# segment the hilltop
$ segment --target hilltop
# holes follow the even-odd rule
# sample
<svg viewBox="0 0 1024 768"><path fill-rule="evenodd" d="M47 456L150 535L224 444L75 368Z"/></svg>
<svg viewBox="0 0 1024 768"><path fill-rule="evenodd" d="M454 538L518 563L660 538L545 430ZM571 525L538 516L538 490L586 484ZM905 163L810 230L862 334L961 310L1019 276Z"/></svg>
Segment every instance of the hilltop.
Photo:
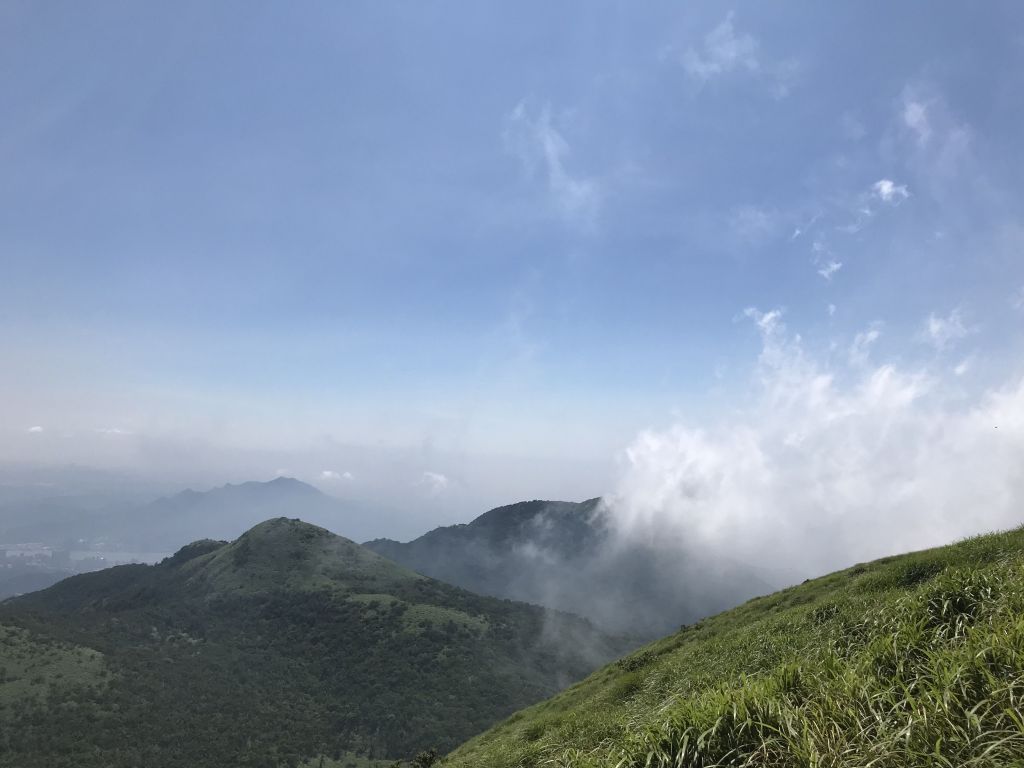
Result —
<svg viewBox="0 0 1024 768"><path fill-rule="evenodd" d="M379 538L363 545L413 570L478 593L535 603L585 616L609 632L635 635L652 640L679 626L777 588L764 575L743 564L722 558L698 563L680 554L679 548L654 541L629 540L615 534L607 509L599 497L579 503L535 500L494 508L466 524L438 528L408 543Z"/></svg>
<svg viewBox="0 0 1024 768"><path fill-rule="evenodd" d="M607 666L552 699L524 710L459 748L442 763L449 768L533 768L539 766L590 768L693 768L723 765L777 767L803 765L837 768L871 766L1022 766L1024 757L1024 528L976 538L945 547L861 564L766 596L682 629Z"/></svg>
<svg viewBox="0 0 1024 768"><path fill-rule="evenodd" d="M185 547L159 564L123 566L70 578L49 589L0 603L0 628L17 642L22 665L0 683L0 766L294 766L309 758L400 758L432 745L446 750L521 707L550 695L621 651L623 647L578 618L529 605L479 596L415 573L320 527L279 517L257 525L233 542L202 540Z"/></svg>

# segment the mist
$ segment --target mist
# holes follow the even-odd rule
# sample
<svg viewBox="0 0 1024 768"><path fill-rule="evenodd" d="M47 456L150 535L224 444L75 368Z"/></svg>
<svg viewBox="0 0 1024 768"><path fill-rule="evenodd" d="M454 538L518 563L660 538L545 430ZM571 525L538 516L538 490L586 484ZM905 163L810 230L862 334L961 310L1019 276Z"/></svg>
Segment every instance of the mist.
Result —
<svg viewBox="0 0 1024 768"><path fill-rule="evenodd" d="M690 561L710 563L737 559L791 579L816 575L880 556L944 544L966 536L1020 525L1024 516L1024 381L1015 379L970 391L968 360L949 361L950 327L930 317L920 343L934 343L934 353L917 365L874 359L873 350L884 331L877 325L820 355L809 352L799 334L788 330L779 311L749 310L744 314L759 330L762 346L749 386L750 395L742 407L704 424L682 418L664 427L643 430L622 453L618 480L605 500L610 523L621 541L654 543L677 550Z"/></svg>

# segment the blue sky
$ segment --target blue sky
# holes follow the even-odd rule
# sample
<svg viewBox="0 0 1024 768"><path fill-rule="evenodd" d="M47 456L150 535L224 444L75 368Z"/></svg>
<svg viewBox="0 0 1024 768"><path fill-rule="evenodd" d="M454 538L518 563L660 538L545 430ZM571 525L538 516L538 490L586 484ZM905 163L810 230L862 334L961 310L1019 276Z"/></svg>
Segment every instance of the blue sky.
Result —
<svg viewBox="0 0 1024 768"><path fill-rule="evenodd" d="M979 397L1020 376L1024 307L1024 11L1018 3L567 3L3 3L0 7L0 356L0 460L97 464L209 482L268 477L282 469L343 494L378 496L457 517L472 507L533 496L585 497L607 491L625 448L639 431L678 420L700 423L748 404L766 342L755 318L775 310L823 369L849 379L869 347L877 358L955 382L963 397Z"/></svg>

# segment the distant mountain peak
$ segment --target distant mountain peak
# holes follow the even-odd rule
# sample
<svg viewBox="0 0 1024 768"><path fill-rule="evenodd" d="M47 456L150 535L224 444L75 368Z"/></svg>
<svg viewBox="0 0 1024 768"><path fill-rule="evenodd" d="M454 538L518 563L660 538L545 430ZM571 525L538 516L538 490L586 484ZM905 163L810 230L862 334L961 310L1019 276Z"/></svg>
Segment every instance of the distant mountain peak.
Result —
<svg viewBox="0 0 1024 768"><path fill-rule="evenodd" d="M310 485L293 477L281 475L265 483L266 485L287 486L309 488L314 488Z"/></svg>
<svg viewBox="0 0 1024 768"><path fill-rule="evenodd" d="M239 483L226 483L220 486L216 486L205 491L199 491L189 488L171 496L164 498L170 499L193 500L203 497L208 497L223 494L242 493L268 491L298 493L308 495L323 496L322 492L313 486L295 478L284 476L279 476L269 481L247 481Z"/></svg>
<svg viewBox="0 0 1024 768"><path fill-rule="evenodd" d="M578 502L532 500L490 509L466 525L437 528L408 543L380 539L365 543L369 548L420 573L483 594L538 603L584 615L610 631L655 636L665 630L771 589L752 569L722 558L714 573L669 544L633 541L616 536L601 497Z"/></svg>
<svg viewBox="0 0 1024 768"><path fill-rule="evenodd" d="M89 538L118 542L118 548L129 551L175 552L186 543L202 538L232 541L260 522L276 518L300 518L355 539L364 539L394 518L394 513L363 501L338 498L294 477L279 476L272 479L225 484L202 490L189 489L148 502L136 509L128 507L106 517L97 516L93 525L80 524L79 528L87 531Z"/></svg>
<svg viewBox="0 0 1024 768"><path fill-rule="evenodd" d="M492 525L500 521L503 524L528 521L544 515L554 515L585 519L593 514L601 502L601 498L597 497L580 502L569 502L554 500L532 500L519 502L494 508L480 515L467 525L472 526Z"/></svg>

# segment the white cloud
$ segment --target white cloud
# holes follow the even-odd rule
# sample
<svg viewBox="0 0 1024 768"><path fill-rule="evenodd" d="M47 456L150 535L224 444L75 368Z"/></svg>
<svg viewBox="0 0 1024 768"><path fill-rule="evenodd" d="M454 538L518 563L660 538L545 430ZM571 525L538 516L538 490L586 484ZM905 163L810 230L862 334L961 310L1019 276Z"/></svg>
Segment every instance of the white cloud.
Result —
<svg viewBox="0 0 1024 768"><path fill-rule="evenodd" d="M753 320L755 324L763 334L767 335L774 334L778 328L782 327L782 309L774 309L767 312L762 312L754 307L748 307L743 312L743 316Z"/></svg>
<svg viewBox="0 0 1024 768"><path fill-rule="evenodd" d="M546 104L536 117L531 116L525 99L519 103L507 118L503 138L507 150L515 154L520 160L528 173L533 174L539 166L543 168L550 200L555 209L564 220L585 227L591 227L595 224L602 203L603 191L602 185L595 179L571 175L566 166L566 159L570 151L570 145L553 123L550 108Z"/></svg>
<svg viewBox="0 0 1024 768"><path fill-rule="evenodd" d="M882 179L872 184L872 191L875 196L886 203L898 204L910 196L906 185L902 184L897 184L889 179Z"/></svg>
<svg viewBox="0 0 1024 768"><path fill-rule="evenodd" d="M827 310L830 317L834 316L837 308L835 304L829 303L827 306Z"/></svg>
<svg viewBox="0 0 1024 768"><path fill-rule="evenodd" d="M865 365L868 361L871 348L881 335L880 324L875 323L867 330L856 334L854 340L851 345L848 358L851 365L857 367Z"/></svg>
<svg viewBox="0 0 1024 768"><path fill-rule="evenodd" d="M745 73L756 78L766 85L773 98L782 100L787 97L801 76L803 68L801 62L794 58L772 60L761 57L759 41L751 34L738 32L734 23L734 13L730 12L725 19L705 36L701 46L687 48L678 59L689 78L702 86L713 79L736 73Z"/></svg>
<svg viewBox="0 0 1024 768"><path fill-rule="evenodd" d="M934 197L954 205L965 193L973 197L987 189L973 154L971 128L954 114L942 94L933 86L927 83L917 83L904 88L899 107L899 124L903 133L909 140L907 144L907 168L916 175L915 183Z"/></svg>
<svg viewBox="0 0 1024 768"><path fill-rule="evenodd" d="M702 81L738 70L757 71L760 66L758 58L758 43L754 37L748 34L737 35L733 23L734 14L730 12L722 22L706 35L701 53L689 48L683 56L682 63L688 75L693 78Z"/></svg>
<svg viewBox="0 0 1024 768"><path fill-rule="evenodd" d="M347 471L341 472L340 473L334 470L323 470L320 474L320 479L324 481L331 481L335 482L342 481L350 481L354 479L354 477L351 472Z"/></svg>
<svg viewBox="0 0 1024 768"><path fill-rule="evenodd" d="M29 427L26 431L31 434L38 434L44 432L44 427L36 425L38 426L33 426Z"/></svg>
<svg viewBox="0 0 1024 768"><path fill-rule="evenodd" d="M921 338L933 346L936 350L941 351L957 341L964 338L973 331L965 326L959 309L955 309L945 318L930 313L925 322Z"/></svg>
<svg viewBox="0 0 1024 768"><path fill-rule="evenodd" d="M953 371L955 375L959 377L965 375L969 370L971 366L971 362L970 358L966 358L954 367Z"/></svg>
<svg viewBox="0 0 1024 768"><path fill-rule="evenodd" d="M419 484L425 487L431 495L438 495L447 490L451 483L448 477L443 474L432 471L423 471L420 478Z"/></svg>
<svg viewBox="0 0 1024 768"><path fill-rule="evenodd" d="M105 435L118 436L127 436L132 434L132 432L115 427L96 428L97 433Z"/></svg>
<svg viewBox="0 0 1024 768"><path fill-rule="evenodd" d="M970 534L1018 525L1024 480L1024 381L1013 381L964 399L961 385L927 368L904 369L889 362L850 367L819 362L779 321L777 312L748 311L762 332L762 347L748 407L698 424L684 422L640 433L623 453L621 477L608 499L615 526L624 539L642 538L676 542L684 557L706 558L708 563L744 562L817 574L883 555L945 543Z"/></svg>
<svg viewBox="0 0 1024 768"><path fill-rule="evenodd" d="M830 281L834 274L844 267L841 261L831 260L818 269L818 274L822 276L825 280Z"/></svg>
<svg viewBox="0 0 1024 768"><path fill-rule="evenodd" d="M827 211L817 213L804 228L799 226L793 231L790 239L795 240L813 231L813 237L810 242L811 260L817 271L826 281L830 281L845 263L837 257L830 244L836 241L843 242L843 238L856 235L869 227L876 216L879 203L895 207L911 196L907 184L899 184L888 178L883 178L872 184L870 188L838 195Z"/></svg>
<svg viewBox="0 0 1024 768"><path fill-rule="evenodd" d="M907 92L904 96L902 112L902 119L904 126L914 134L919 145L927 144L932 134L932 129L928 113L928 106L923 102L917 100Z"/></svg>

